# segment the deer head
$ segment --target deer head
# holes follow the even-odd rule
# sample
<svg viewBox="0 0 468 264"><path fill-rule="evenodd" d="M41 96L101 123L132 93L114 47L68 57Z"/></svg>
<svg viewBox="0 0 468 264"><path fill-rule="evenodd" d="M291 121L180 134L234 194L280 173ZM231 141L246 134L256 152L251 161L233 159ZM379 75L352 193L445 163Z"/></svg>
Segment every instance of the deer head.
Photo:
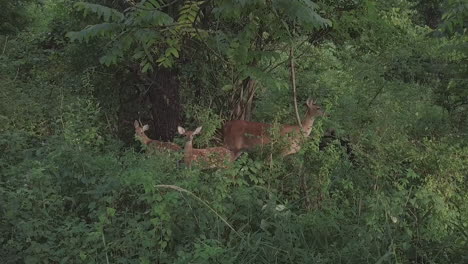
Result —
<svg viewBox="0 0 468 264"><path fill-rule="evenodd" d="M178 130L179 134L186 136L188 140L187 143L193 144L192 143L193 139L195 135L199 134L201 132L202 128L201 126L195 129L197 130L193 131L186 131L183 127L179 126L178 125Z"/></svg>
<svg viewBox="0 0 468 264"><path fill-rule="evenodd" d="M312 99L308 98L305 104L306 105L308 109L306 114L306 118L309 116L315 117L316 116L323 116L324 114L324 112L322 111L320 106L316 104L316 102Z"/></svg>
<svg viewBox="0 0 468 264"><path fill-rule="evenodd" d="M147 124L143 126L142 125L139 121L135 120L134 123L135 133L135 137L144 144L147 144L151 142L151 140L145 133L149 128L149 126Z"/></svg>
<svg viewBox="0 0 468 264"><path fill-rule="evenodd" d="M178 126L178 130L179 134L186 136L187 141L184 148L184 161L190 169L193 161L199 162L203 164L208 168L214 168L219 167L221 168L226 167L225 164L226 161L234 161L232 152L225 148L221 147L217 147L202 149L193 149L193 140L194 136L200 133L203 127L199 127L194 131L187 131L182 127Z"/></svg>
<svg viewBox="0 0 468 264"><path fill-rule="evenodd" d="M147 136L145 132L150 128L147 124L142 126L141 122L140 122L136 120L134 122L135 133L135 137L141 142L146 145L150 145L150 143L153 148L160 150L171 151L177 151L181 149L181 147L171 142L162 142L157 140L151 139Z"/></svg>

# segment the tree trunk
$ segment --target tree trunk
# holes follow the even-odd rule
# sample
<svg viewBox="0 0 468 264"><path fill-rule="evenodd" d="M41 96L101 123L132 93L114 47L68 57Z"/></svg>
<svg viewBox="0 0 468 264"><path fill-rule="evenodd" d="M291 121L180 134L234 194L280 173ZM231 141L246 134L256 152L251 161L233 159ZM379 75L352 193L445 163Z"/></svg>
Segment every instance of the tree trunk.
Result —
<svg viewBox="0 0 468 264"><path fill-rule="evenodd" d="M176 129L179 124L180 126L181 116L180 91L180 83L178 79L178 74L177 70L173 69L160 68L152 75L148 93L151 104L151 111L153 123L154 138L164 141L172 141L172 140L176 134Z"/></svg>
<svg viewBox="0 0 468 264"><path fill-rule="evenodd" d="M254 97L257 87L257 81L250 78L248 78L241 82L239 89L238 88L239 93L233 97L233 105L231 115L231 120L245 120L249 121L251 118L252 109L252 105Z"/></svg>

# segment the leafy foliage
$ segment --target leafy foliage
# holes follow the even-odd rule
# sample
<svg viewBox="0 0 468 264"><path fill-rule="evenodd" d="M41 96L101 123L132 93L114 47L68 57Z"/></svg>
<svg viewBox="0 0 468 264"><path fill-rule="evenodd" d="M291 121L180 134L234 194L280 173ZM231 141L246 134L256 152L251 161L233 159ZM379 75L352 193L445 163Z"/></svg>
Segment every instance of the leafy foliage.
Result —
<svg viewBox="0 0 468 264"><path fill-rule="evenodd" d="M1 0L0 5L2 8L0 11L0 34L10 34L15 33L20 30L24 28L30 21L28 16L28 12L27 7L33 0L21 0L15 1Z"/></svg>
<svg viewBox="0 0 468 264"><path fill-rule="evenodd" d="M254 54L246 54L247 43L255 40L254 35L260 25L259 19L265 11L271 11L277 14L281 12L284 16L292 21L296 21L306 29L311 30L329 25L330 21L319 16L315 10L317 6L311 2L305 1L275 1L271 4L261 1L248 2L242 1L214 1L213 15L231 22L234 16L239 17L243 15L248 15L253 23L244 29L244 33L239 33L239 37L230 40L225 38L227 32L205 29L201 24L201 19L212 14L201 12L202 1L188 1L181 5L177 14L165 13L157 2L151 1L143 1L128 9L130 10L125 15L114 9L99 5L82 2L75 4L78 9L84 11L85 15L91 12L96 13L98 17L103 19L106 23L94 25L79 32L72 32L68 34L71 40L87 41L91 38L99 36L113 38L114 44L110 52L102 58L101 62L107 65L114 64L123 59L122 54L129 52L132 58L140 62L143 73L154 68L153 64L166 67L172 66L179 57L182 50L181 44L186 38L208 42L221 38L233 44L229 45L236 50L226 51L229 58L229 53L236 57L233 62L242 62L246 65L252 59ZM275 39L275 35L282 36L284 30L278 32L277 27L273 30L264 32ZM273 22L276 18L274 15L266 18ZM136 49L130 49L131 45L136 45ZM118 26L110 22L118 22ZM267 21L260 22L267 25ZM238 52L244 53L236 56ZM239 41L245 42L240 45ZM241 60L238 56L245 58Z"/></svg>
<svg viewBox="0 0 468 264"><path fill-rule="evenodd" d="M33 26L13 36L0 38L0 160L0 254L4 263L214 263L465 263L467 258L468 166L466 70L466 25L460 22L464 9L454 9L460 2L452 1L440 5L447 12L437 30L420 24L421 9L414 8L412 1L256 1L234 0L212 1L130 1L122 6L112 6L109 1L63 2L45 1L45 7L29 14ZM161 80L146 83L134 76L147 76L142 71L160 71L163 66L177 69L186 127L204 126L195 144L199 147L220 145L219 128L228 115L227 102L233 97L240 82L250 79L260 83L253 99L253 119L274 124L271 143L241 156L230 168L205 170L195 166L191 170L180 164L182 154L146 153L133 138L133 120L150 107L143 101L137 101L142 107L132 112L130 121L120 118L129 100L140 90L144 92ZM304 142L299 153L283 158L278 153L285 143L276 129L280 124L295 124L290 96L289 48L294 46L296 57L297 100L301 103L311 96L318 101L330 116L316 120L311 136ZM69 43L62 40L66 31L77 42ZM88 16L84 20L73 11L71 5Z"/></svg>
<svg viewBox="0 0 468 264"><path fill-rule="evenodd" d="M456 0L452 0L447 2L446 9L447 9L443 16L442 15L443 22L441 25L441 27L446 33L451 34L457 33L462 34L466 34L466 30L468 26L468 5L463 1Z"/></svg>

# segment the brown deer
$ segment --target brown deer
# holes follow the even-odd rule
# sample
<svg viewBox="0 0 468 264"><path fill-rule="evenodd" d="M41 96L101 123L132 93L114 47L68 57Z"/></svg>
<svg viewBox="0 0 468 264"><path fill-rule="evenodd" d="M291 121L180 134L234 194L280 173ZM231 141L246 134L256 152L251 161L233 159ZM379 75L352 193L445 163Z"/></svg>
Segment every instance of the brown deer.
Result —
<svg viewBox="0 0 468 264"><path fill-rule="evenodd" d="M156 140L151 139L144 133L150 128L147 124L143 126L142 125L139 121L135 120L134 122L135 132L135 137L143 144L153 149L156 149L160 151L177 151L182 150L180 146L174 143L170 142L163 142Z"/></svg>
<svg viewBox="0 0 468 264"><path fill-rule="evenodd" d="M193 137L201 132L202 127L198 127L195 131L187 131L182 127L178 126L178 133L187 137L187 141L184 148L184 161L186 165L190 168L193 162L199 163L206 168L227 168L227 162L231 162L234 161L234 157L233 153L229 150L223 147L215 147L203 149L197 149L193 148Z"/></svg>
<svg viewBox="0 0 468 264"><path fill-rule="evenodd" d="M263 145L271 142L270 131L269 131L273 126L270 124L240 120L234 120L226 122L223 129L225 147L232 151L236 159L243 151L253 148L258 145ZM284 125L280 126L280 136L287 136L288 143L288 147L282 151L281 155L285 156L296 153L301 149L301 140L310 135L314 122L316 117L324 115L320 107L311 99L307 99L306 104L308 109L304 119L301 123L301 127L297 125Z"/></svg>

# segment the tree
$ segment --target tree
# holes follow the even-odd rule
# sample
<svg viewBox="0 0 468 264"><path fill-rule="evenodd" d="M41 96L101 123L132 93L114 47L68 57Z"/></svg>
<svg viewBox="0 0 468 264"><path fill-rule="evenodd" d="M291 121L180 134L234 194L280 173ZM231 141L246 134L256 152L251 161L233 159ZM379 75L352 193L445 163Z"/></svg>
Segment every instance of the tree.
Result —
<svg viewBox="0 0 468 264"><path fill-rule="evenodd" d="M139 2L130 6L123 12L101 5L79 2L75 6L86 15L90 13L102 19L103 23L88 26L79 32L72 32L68 34L71 40L86 41L96 37L110 39L110 44L100 61L103 65L138 63L144 80L148 80L147 85L152 104L153 118L170 117L170 120L162 120L154 124L164 135L164 139L170 138L174 135L175 124L180 121L180 92L179 73L192 64L200 65L207 64L214 76L213 87L204 87L201 92L204 97L210 97L210 90L223 87L223 105L228 100L232 109L231 118L249 119L258 82L270 80L269 69L285 62L281 55L286 43L291 43L326 26L330 25L330 21L323 18L316 11L318 6L310 1L295 0L255 1L228 0L222 1L176 1L168 2L151 0Z"/></svg>

